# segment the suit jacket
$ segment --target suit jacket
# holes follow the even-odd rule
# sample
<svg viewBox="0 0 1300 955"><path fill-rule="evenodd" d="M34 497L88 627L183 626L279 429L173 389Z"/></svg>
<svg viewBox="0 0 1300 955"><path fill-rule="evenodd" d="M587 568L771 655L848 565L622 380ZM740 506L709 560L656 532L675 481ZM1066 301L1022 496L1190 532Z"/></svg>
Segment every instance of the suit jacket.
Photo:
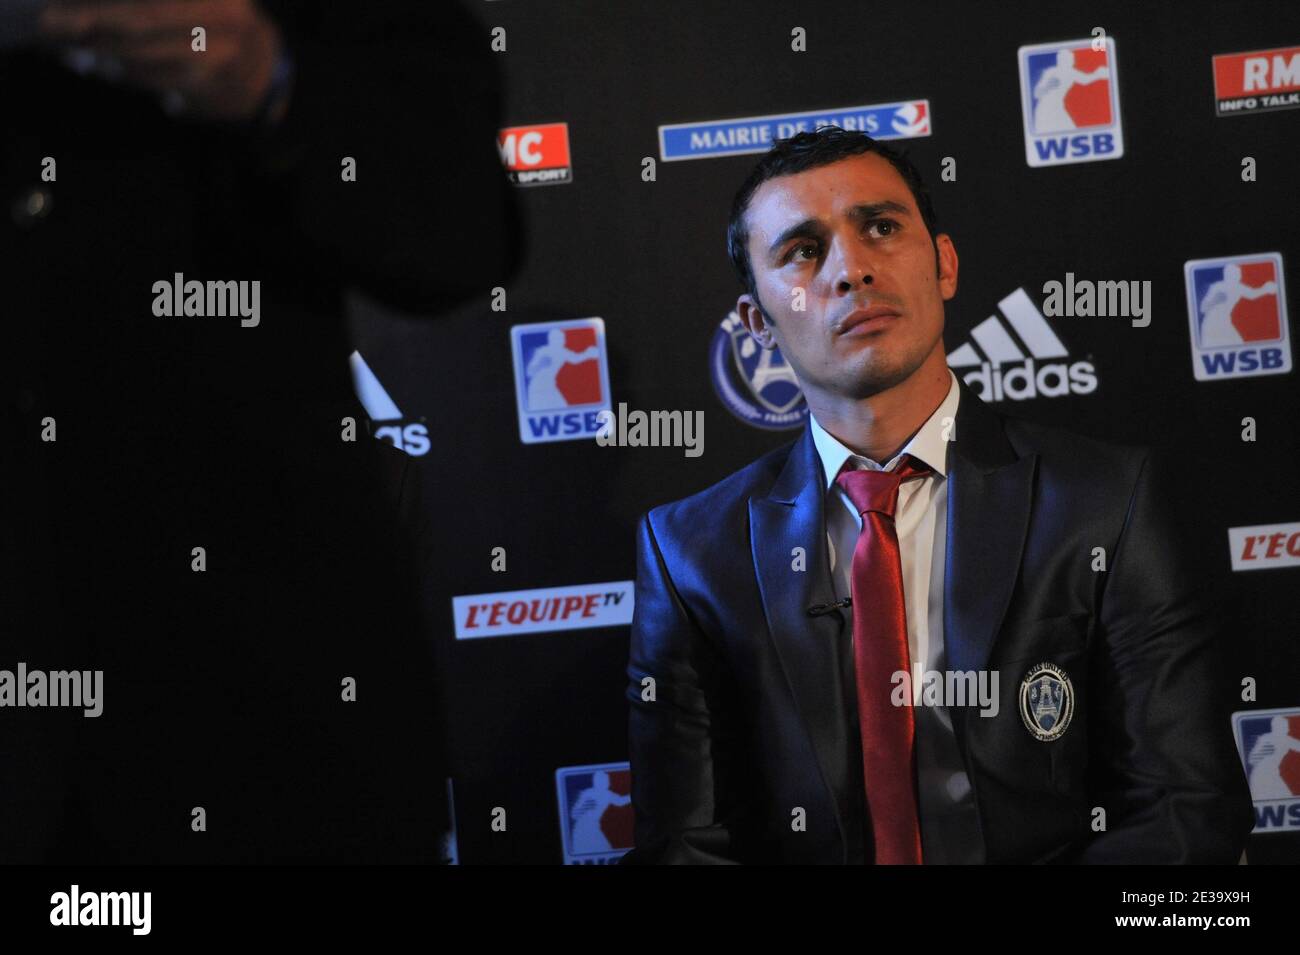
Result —
<svg viewBox="0 0 1300 955"><path fill-rule="evenodd" d="M1254 821L1248 786L1230 734L1231 679L1220 663L1222 629L1180 537L1157 459L1145 448L1118 445L997 413L959 381L963 393L949 455L944 640L949 670L997 670L999 709L987 718L975 707L952 707L953 729L970 778L986 862L1237 862ZM858 863L871 858L854 687L851 609L810 617L806 608L835 601L827 552L821 467L809 428L802 435L699 494L651 509L639 522L636 597L628 670L629 738L637 843L623 863ZM1063 668L1073 687L1073 720L1056 740L1035 739L1017 709L1021 680L1040 661ZM1105 570L1093 570L1098 547L1104 548ZM794 570L799 547L807 556L806 570ZM793 823L802 808L805 830Z"/></svg>

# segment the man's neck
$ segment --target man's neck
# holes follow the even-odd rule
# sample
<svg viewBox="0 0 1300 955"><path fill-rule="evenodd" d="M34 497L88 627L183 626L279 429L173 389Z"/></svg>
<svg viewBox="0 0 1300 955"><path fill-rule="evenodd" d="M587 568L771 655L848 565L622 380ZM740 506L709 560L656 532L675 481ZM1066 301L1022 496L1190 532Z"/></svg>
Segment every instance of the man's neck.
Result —
<svg viewBox="0 0 1300 955"><path fill-rule="evenodd" d="M892 388L863 399L853 399L838 395L820 395L815 402L810 397L810 410L822 428L854 452L883 466L906 445L945 399L951 386L951 374L939 350L940 362L927 361L911 377Z"/></svg>

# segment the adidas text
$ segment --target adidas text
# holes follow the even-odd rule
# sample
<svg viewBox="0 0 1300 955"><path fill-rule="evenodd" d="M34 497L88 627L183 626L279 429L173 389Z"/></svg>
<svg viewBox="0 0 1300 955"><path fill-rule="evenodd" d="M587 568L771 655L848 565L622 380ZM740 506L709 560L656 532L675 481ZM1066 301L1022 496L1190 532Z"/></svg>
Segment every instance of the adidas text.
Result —
<svg viewBox="0 0 1300 955"><path fill-rule="evenodd" d="M1019 401L1039 397L1058 397L1069 394L1090 394L1098 388L1094 365L1086 360L1072 363L1056 362L1036 366L1033 359L1027 359L1022 366L996 366L985 362L977 370L967 371L962 376L965 383L978 393L983 401L994 402L1008 398Z"/></svg>

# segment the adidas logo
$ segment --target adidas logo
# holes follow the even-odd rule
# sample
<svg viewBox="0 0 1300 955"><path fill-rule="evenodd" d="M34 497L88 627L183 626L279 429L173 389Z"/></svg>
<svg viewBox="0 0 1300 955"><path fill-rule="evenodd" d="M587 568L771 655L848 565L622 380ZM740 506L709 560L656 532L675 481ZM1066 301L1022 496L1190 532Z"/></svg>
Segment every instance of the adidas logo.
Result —
<svg viewBox="0 0 1300 955"><path fill-rule="evenodd" d="M947 363L984 401L997 402L1007 398L1018 401L1039 397L1057 397L1069 394L1090 394L1098 388L1095 369L1090 361L1050 361L1054 359L1068 359L1068 351L1022 287L999 302L999 309L1005 320L993 315L972 328L970 336L973 341L962 345L947 355Z"/></svg>
<svg viewBox="0 0 1300 955"><path fill-rule="evenodd" d="M374 436L378 439L387 440L397 448L413 456L421 456L428 453L431 447L426 425L421 422L402 423L404 415L357 350L348 357L355 392L372 422L393 422L375 429Z"/></svg>

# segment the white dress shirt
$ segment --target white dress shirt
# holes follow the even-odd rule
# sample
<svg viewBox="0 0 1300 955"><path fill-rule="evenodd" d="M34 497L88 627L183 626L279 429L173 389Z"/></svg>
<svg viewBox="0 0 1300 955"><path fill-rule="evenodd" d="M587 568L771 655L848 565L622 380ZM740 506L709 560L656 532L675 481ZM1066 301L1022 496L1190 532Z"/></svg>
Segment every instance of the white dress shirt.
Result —
<svg viewBox="0 0 1300 955"><path fill-rule="evenodd" d="M810 424L826 482L825 510L831 571L837 598L851 595L851 563L863 520L848 496L834 481L845 461L851 459L857 469L893 471L904 453L909 454L933 469L927 476L901 482L894 519L901 559L909 656L914 674L919 661L926 671L942 671L945 662L943 624L947 513L948 435L953 434L960 394L955 374L950 370L950 387L943 401L907 444L884 467L853 452L821 427L812 414ZM916 706L914 713L923 861L927 863L982 863L982 848L969 784L946 707ZM913 681L913 700L919 705L924 681Z"/></svg>

